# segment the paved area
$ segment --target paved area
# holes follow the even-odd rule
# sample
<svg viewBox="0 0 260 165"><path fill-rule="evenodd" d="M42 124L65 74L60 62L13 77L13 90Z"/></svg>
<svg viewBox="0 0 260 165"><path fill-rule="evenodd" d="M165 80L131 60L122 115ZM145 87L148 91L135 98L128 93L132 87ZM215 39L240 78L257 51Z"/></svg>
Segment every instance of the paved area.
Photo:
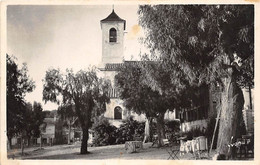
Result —
<svg viewBox="0 0 260 165"><path fill-rule="evenodd" d="M166 152L167 147L157 148L151 148L151 143L144 144L144 149L137 151L139 152L129 154L125 152L124 148L124 144L118 145L114 145L98 147L89 147L88 150L90 154L83 155L79 154L80 152L80 144L68 145L64 145L52 146L44 147L44 149L34 148L26 148L24 156L21 156L20 150L12 150L8 152L9 159L85 159L89 160L102 159L122 159L126 160L137 159L150 159L165 160L169 158L169 154ZM183 155L178 154L179 159L188 160L195 159L192 154L188 153ZM211 159L212 156L208 156L208 155L205 151L202 155L202 159ZM212 155L215 153L213 151Z"/></svg>

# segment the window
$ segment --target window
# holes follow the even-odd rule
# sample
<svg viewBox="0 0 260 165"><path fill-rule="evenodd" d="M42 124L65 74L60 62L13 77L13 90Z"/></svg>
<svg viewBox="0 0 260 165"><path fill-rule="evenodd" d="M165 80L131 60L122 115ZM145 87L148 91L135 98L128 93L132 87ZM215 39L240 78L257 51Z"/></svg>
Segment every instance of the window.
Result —
<svg viewBox="0 0 260 165"><path fill-rule="evenodd" d="M117 33L115 28L111 28L109 32L109 42L117 42Z"/></svg>
<svg viewBox="0 0 260 165"><path fill-rule="evenodd" d="M116 108L115 106L114 113L114 119L122 119L122 108L118 106Z"/></svg>

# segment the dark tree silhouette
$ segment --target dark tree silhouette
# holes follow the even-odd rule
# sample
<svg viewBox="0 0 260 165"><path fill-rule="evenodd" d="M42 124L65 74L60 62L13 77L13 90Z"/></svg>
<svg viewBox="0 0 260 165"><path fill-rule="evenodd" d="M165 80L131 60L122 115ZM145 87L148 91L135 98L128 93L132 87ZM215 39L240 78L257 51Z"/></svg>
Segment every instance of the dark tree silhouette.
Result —
<svg viewBox="0 0 260 165"><path fill-rule="evenodd" d="M6 62L7 72L6 77L7 105L7 135L9 143L9 147L11 147L11 141L12 137L16 136L20 135L19 136L23 134L24 128L26 128L27 123L25 122L27 121L26 116L26 104L24 98L26 94L27 93L32 91L35 87L34 82L29 78L28 74L28 70L26 64L23 64L23 67L19 70L18 66L15 61L15 57L13 55L12 57L7 54L6 57Z"/></svg>
<svg viewBox="0 0 260 165"><path fill-rule="evenodd" d="M87 146L88 148L87 143L89 136L88 130L91 126L92 122L91 120L93 115L99 115L106 110L106 105L110 100L108 96L108 91L111 86L109 82L103 79L97 77L96 73L95 68L93 68L86 71L82 70L74 74L72 70L67 70L65 74L61 74L59 70L55 69L48 70L45 76L43 90L43 100L52 102L61 103L59 96L62 96L62 104L74 104L76 113L83 132L83 136L80 154L88 154Z"/></svg>
<svg viewBox="0 0 260 165"><path fill-rule="evenodd" d="M228 151L227 144L230 143L232 135L235 139L238 135L238 126L241 121L240 116L243 105L243 98L240 87L237 84L241 79L246 81L240 81L245 86L251 86L253 84L254 62L254 5L151 5L141 5L138 10L141 25L147 33L145 42L153 54L152 58L158 60L170 74L171 85L169 87L176 91L182 91L187 90L187 87L204 83L209 84L219 83L222 87L222 101L221 110L222 114L220 122L220 132L218 140L218 153L228 155ZM157 81L150 75L150 86L160 91ZM242 59L242 66L238 67L240 62L236 60L236 55ZM151 73L152 76L154 70Z"/></svg>

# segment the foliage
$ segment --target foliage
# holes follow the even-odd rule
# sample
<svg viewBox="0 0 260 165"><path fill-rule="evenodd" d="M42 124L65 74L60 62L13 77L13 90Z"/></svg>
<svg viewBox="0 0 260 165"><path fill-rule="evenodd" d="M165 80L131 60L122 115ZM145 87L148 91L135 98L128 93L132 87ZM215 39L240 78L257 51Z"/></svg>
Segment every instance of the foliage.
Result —
<svg viewBox="0 0 260 165"><path fill-rule="evenodd" d="M165 123L165 132L168 133L174 134L180 131L180 122L177 120L166 120Z"/></svg>
<svg viewBox="0 0 260 165"><path fill-rule="evenodd" d="M142 140L144 136L144 126L145 126L143 122L140 123L132 118L133 117L129 117L128 119L123 121L123 122L120 126L116 131L115 133L117 138L116 139L116 144L122 144L126 142L124 141L131 141L135 140L135 137L141 137Z"/></svg>
<svg viewBox="0 0 260 165"><path fill-rule="evenodd" d="M61 74L59 69L51 69L47 71L45 76L43 90L43 100L48 101L55 102L59 104L62 101L63 104L75 104L75 111L82 129L83 133L83 138L81 146L81 154L85 154L88 153L87 148L88 133L88 129L91 128L93 116L97 116L105 112L105 104L109 102L108 92L111 86L109 82L101 78L98 78L96 72L95 68L91 68L86 71L81 70L75 74L74 74L72 70L67 69L66 74ZM62 100L58 99L61 95Z"/></svg>
<svg viewBox="0 0 260 165"><path fill-rule="evenodd" d="M112 145L115 144L117 134L116 136L115 132L117 128L115 126L111 125L107 119L103 118L100 121L95 124L94 124L92 129L94 132L93 145L96 146Z"/></svg>
<svg viewBox="0 0 260 165"><path fill-rule="evenodd" d="M58 111L57 112L59 116L63 119L72 118L74 116L76 116L74 108L75 110L75 107L71 104L66 104L68 105L62 105L58 107Z"/></svg>
<svg viewBox="0 0 260 165"><path fill-rule="evenodd" d="M229 65L228 61L232 62L234 58L233 54L236 53L242 60L242 64L247 58L252 58L241 67L243 73L251 73L247 81L252 81L253 73L253 59L254 53L253 49L254 45L254 12L253 5L151 5L141 5L138 12L141 26L146 30L146 34L145 42L152 52L155 52L155 56L167 70L171 71L170 79L172 84L177 85L177 90L183 90L188 82L191 84L199 84L203 82L209 83L218 81L226 75L225 65ZM245 67L250 62L250 69ZM156 82L150 84L156 86Z"/></svg>
<svg viewBox="0 0 260 165"><path fill-rule="evenodd" d="M30 138L32 137L37 138L39 137L41 132L40 127L44 120L45 116L44 111L43 113L42 105L40 103L34 102L32 106L30 103L27 103L26 108L26 113L25 111L26 119L26 127L24 127L24 128L26 132L27 138L31 139Z"/></svg>
<svg viewBox="0 0 260 165"><path fill-rule="evenodd" d="M225 135L225 140L220 140L218 147L219 152L227 154L226 144L230 137L235 135L239 131L236 122L240 120L239 116L232 118L232 116L238 114L241 109L243 101L240 90L236 85L237 82L241 86L250 86L254 84L254 5L141 5L138 12L141 26L145 29L146 35L145 42L154 55L152 57L157 60L164 69L165 73L169 73L169 79L171 83L168 87L170 92L176 90L179 94L183 91L188 90L190 86L199 86L204 83L207 85L219 83L223 90L222 99L227 101L222 103L223 113L229 116L220 121L221 134ZM154 89L158 91L162 90L160 83L153 75L154 71L149 68L147 71L149 85ZM232 98L233 94L239 96ZM233 86L235 92L231 92ZM231 83L232 87L228 89Z"/></svg>
<svg viewBox="0 0 260 165"><path fill-rule="evenodd" d="M7 77L6 81L7 108L7 134L9 141L13 136L18 135L22 132L27 125L26 120L27 122L26 113L26 104L24 98L26 94L27 93L32 91L35 87L34 83L30 78L28 75L28 70L26 64L23 64L23 67L19 70L18 66L15 61L15 57L12 56L12 57L7 54L6 55L6 62L7 74L6 72Z"/></svg>
<svg viewBox="0 0 260 165"><path fill-rule="evenodd" d="M165 120L165 134L167 135L166 138L172 142L176 142L177 134L179 133L180 129L180 122L177 120Z"/></svg>
<svg viewBox="0 0 260 165"><path fill-rule="evenodd" d="M67 140L66 142L63 136L64 121L62 119L58 118L55 124L55 144L66 144L67 142Z"/></svg>
<svg viewBox="0 0 260 165"><path fill-rule="evenodd" d="M138 114L145 114L147 118L152 117L156 118L157 122L157 131L159 139L164 136L164 125L163 121L164 115L167 110L173 110L176 102L176 95L168 91L167 85L169 85L167 74L164 74L163 70L157 68L160 67L155 63L150 62L129 62L124 65L119 72L115 77L116 85L119 89L120 98L124 100L124 105L130 110L132 110ZM160 91L153 90L146 82L146 70L148 67L153 68L154 77L157 79L160 84L162 90Z"/></svg>
<svg viewBox="0 0 260 165"><path fill-rule="evenodd" d="M133 64L125 64L125 66L123 66L115 77L116 86L119 88L120 98L124 100L124 104L127 109L132 110L138 114L146 114L147 117L156 116L156 108L155 103L158 98L159 100L159 93L157 92L152 91L151 88L142 82L143 75L141 66L140 66Z"/></svg>
<svg viewBox="0 0 260 165"><path fill-rule="evenodd" d="M75 127L79 126L79 121L78 123L77 116L75 110L75 106L71 104L63 104L58 107L57 113L62 121L63 121L63 126L69 127L71 126Z"/></svg>

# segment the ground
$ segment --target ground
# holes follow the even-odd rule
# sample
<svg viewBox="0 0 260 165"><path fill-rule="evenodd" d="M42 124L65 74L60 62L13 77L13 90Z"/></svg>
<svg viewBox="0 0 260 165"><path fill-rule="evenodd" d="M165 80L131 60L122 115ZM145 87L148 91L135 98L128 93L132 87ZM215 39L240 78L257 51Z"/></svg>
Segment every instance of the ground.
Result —
<svg viewBox="0 0 260 165"><path fill-rule="evenodd" d="M124 144L118 145L114 145L98 147L88 147L90 154L84 155L80 155L80 144L68 145L61 145L44 147L44 149L34 148L26 148L24 156L21 157L21 150L12 150L8 151L8 158L11 159L84 159L88 160L103 159L121 159L125 160L136 159L150 159L165 160L169 158L169 155L167 151L167 147L157 148L151 148L151 143L144 144L144 149L137 151L139 152L129 154L125 152ZM181 156L178 154L179 159L188 160L195 159L192 154L188 153ZM214 150L210 156L207 152L202 153L202 159L211 159L215 153Z"/></svg>

